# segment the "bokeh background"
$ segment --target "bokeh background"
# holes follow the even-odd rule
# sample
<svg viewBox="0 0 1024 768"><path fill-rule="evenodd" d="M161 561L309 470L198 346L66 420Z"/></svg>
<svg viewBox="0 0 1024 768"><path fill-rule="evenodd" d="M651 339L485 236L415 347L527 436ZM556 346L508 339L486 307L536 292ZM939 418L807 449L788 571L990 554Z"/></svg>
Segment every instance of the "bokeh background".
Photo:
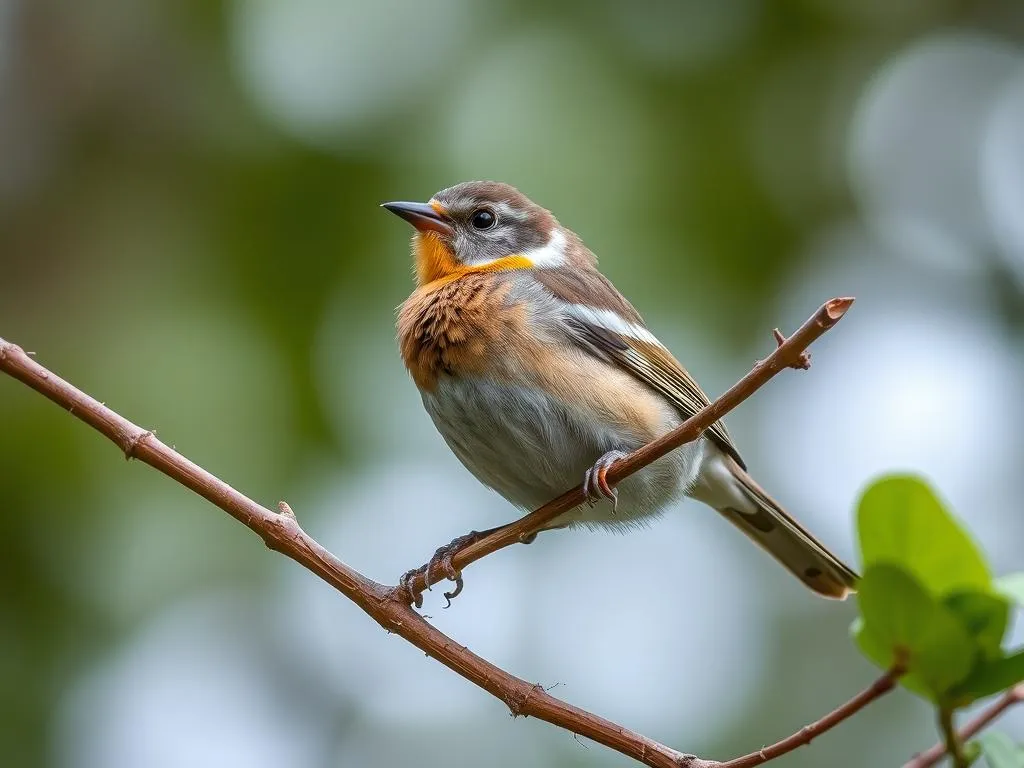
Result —
<svg viewBox="0 0 1024 768"><path fill-rule="evenodd" d="M711 393L720 393L772 347L770 328L792 329L828 297L854 293L859 301L842 325L815 345L812 371L784 373L727 420L757 477L842 556L854 556L852 511L860 488L879 471L904 468L927 474L968 524L1000 573L1024 567L1021 479L1024 363L1024 5L1014 0L737 0L542 2L270 0L128 2L0 1L0 334L266 505L286 498L318 540L373 578L389 582L457 534L509 520L514 510L466 474L433 431L394 348L393 311L411 289L408 227L376 207L384 199L426 199L437 189L472 177L508 180L551 209L601 256L603 268ZM62 768L629 766L625 758L534 720L510 720L504 706L391 635L222 513L145 467L126 463L111 444L19 384L0 378L0 764ZM424 608L439 626L478 653L574 702L684 750L721 758L758 748L822 714L876 675L847 639L854 606L817 600L708 510L690 502L632 536L562 531L496 555L468 570L467 592L446 612L436 589ZM786 766L893 766L935 740L929 707L900 691L784 761ZM1024 739L1024 712L1003 724Z"/></svg>

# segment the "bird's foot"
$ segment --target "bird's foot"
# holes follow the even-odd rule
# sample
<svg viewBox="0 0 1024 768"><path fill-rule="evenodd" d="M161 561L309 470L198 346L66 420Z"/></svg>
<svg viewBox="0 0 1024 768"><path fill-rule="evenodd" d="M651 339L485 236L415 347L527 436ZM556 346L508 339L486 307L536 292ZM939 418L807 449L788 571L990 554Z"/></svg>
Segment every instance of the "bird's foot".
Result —
<svg viewBox="0 0 1024 768"><path fill-rule="evenodd" d="M602 498L610 499L613 504L613 513L617 511L618 491L608 483L607 475L610 468L615 462L627 456L626 452L619 450L611 450L598 459L592 467L584 473L583 488L586 495L588 504L592 506Z"/></svg>
<svg viewBox="0 0 1024 768"><path fill-rule="evenodd" d="M456 553L486 537L497 529L490 529L485 531L472 531L453 540L448 544L437 549L425 566L405 572L399 582L399 588L417 608L421 608L423 603L423 592L430 589L435 579L441 576L455 583L454 591L444 593L447 603L445 608L449 607L452 600L460 594L464 586L461 570L454 568L453 558ZM416 589L417 577L423 577L423 589Z"/></svg>

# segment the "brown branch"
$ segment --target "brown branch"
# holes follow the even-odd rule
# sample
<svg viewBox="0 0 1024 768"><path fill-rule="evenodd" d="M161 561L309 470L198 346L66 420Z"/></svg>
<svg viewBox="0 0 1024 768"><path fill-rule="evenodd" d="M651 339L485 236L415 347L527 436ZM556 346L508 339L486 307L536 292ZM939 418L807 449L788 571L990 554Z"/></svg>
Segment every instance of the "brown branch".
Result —
<svg viewBox="0 0 1024 768"><path fill-rule="evenodd" d="M806 348L838 322L853 304L854 298L835 298L825 302L788 340L776 331L777 348L771 355L755 364L751 371L713 402L671 431L613 464L608 473L608 482L616 484L679 447L695 440L717 421L748 398L776 374L785 368L809 364ZM470 564L507 546L526 541L560 515L584 503L586 498L581 484L514 522L490 532L481 538L473 540L449 553L449 561L457 573ZM425 589L426 564L406 584L406 589L396 590L395 598L410 602ZM431 584L448 575L440 568L431 568Z"/></svg>
<svg viewBox="0 0 1024 768"><path fill-rule="evenodd" d="M471 682L505 702L514 716L533 716L604 745L653 768L716 768L723 764L686 755L614 723L551 696L543 687L520 679L481 658L434 627L406 603L394 598L395 588L379 584L344 564L304 532L288 506L282 502L279 514L255 502L160 441L151 431L142 429L35 362L18 347L0 338L0 369L50 399L118 445L127 458L141 460L216 505L260 536L268 547L298 562L342 593L388 631L398 635ZM668 435L635 452L611 468L610 477L616 482L696 436L749 396L775 374L798 358L804 347L824 333L845 313L853 299L834 299L823 306L797 333L714 403ZM583 501L579 488L523 519L539 525ZM483 540L482 547L469 547L459 562L463 565L501 547ZM812 734L793 736L783 742L811 737L825 729L816 723ZM858 706L837 718L827 718L829 728L855 712ZM757 763L725 764L734 767Z"/></svg>
<svg viewBox="0 0 1024 768"><path fill-rule="evenodd" d="M744 756L733 759L721 764L721 768L751 768L773 760L811 742L812 740L848 719L872 702L894 688L898 679L905 671L905 667L899 665L894 667L861 692L820 719L804 727L790 736L770 746Z"/></svg>
<svg viewBox="0 0 1024 768"><path fill-rule="evenodd" d="M983 710L958 731L960 743L965 743L1009 709L1015 705L1024 702L1024 683L1020 683L1005 692L990 706ZM928 749L914 756L911 760L904 764L903 768L928 768L939 762L947 754L947 744L943 741L937 743Z"/></svg>

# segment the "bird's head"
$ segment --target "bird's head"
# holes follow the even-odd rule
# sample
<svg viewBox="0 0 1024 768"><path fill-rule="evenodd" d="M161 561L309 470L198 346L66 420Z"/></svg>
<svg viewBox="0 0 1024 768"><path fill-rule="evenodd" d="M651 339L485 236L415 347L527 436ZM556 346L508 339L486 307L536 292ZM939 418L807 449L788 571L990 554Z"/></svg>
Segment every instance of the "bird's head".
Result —
<svg viewBox="0 0 1024 768"><path fill-rule="evenodd" d="M552 214L508 184L488 181L463 182L438 192L427 203L387 202L382 206L415 226L414 253L419 284L424 285L472 271L497 271L511 269L560 266L565 259L569 233L560 226Z"/></svg>

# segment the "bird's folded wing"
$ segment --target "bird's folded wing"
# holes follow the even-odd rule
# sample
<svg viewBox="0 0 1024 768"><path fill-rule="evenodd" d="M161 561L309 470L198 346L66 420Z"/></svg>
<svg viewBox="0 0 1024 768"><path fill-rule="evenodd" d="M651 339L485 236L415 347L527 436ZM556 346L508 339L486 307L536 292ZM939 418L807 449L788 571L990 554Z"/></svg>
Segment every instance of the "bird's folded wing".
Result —
<svg viewBox="0 0 1024 768"><path fill-rule="evenodd" d="M569 337L589 351L611 361L667 398L685 420L710 404L710 400L692 377L646 327L638 313L605 278L595 271L601 279L588 281L588 303L583 304L557 290L560 286L552 281L542 281L546 288L564 304L566 323ZM724 424L718 420L705 432L715 443L745 468L744 464Z"/></svg>

